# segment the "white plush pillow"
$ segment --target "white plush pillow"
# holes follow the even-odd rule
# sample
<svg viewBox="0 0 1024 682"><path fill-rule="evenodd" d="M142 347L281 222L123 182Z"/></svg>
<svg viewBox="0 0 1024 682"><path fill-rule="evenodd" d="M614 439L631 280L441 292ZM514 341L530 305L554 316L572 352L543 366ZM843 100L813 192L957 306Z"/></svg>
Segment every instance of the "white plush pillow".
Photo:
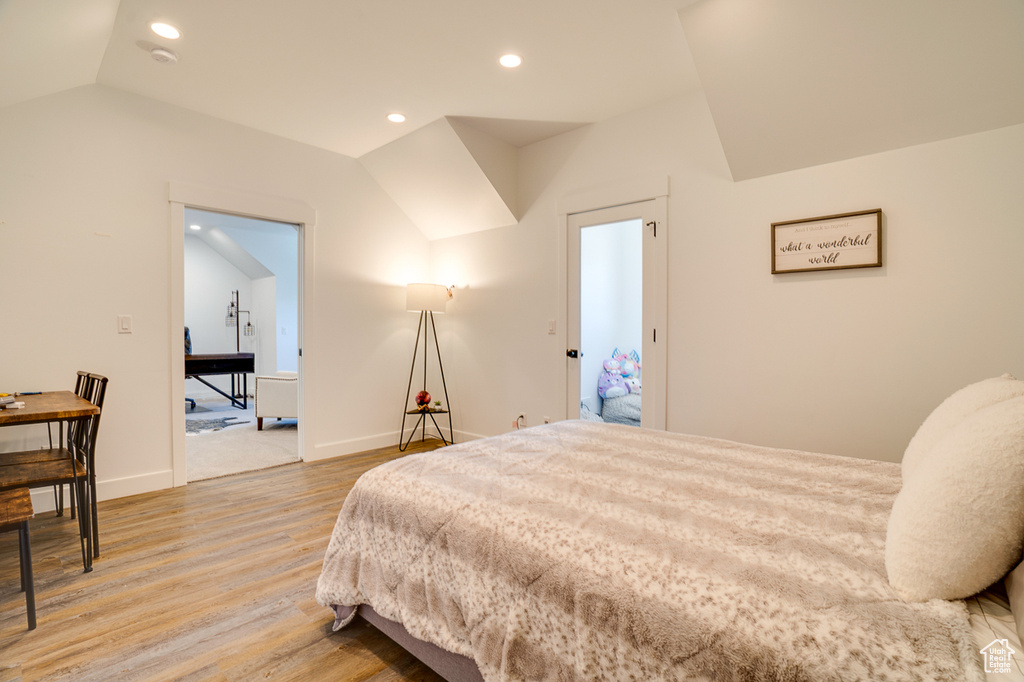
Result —
<svg viewBox="0 0 1024 682"><path fill-rule="evenodd" d="M907 601L923 601L934 598L959 599L977 593L1003 577L1020 560L1024 533L1024 397L1007 399L973 413L951 429L937 443L909 480L905 480L891 510L886 541L885 562L890 584Z"/></svg>
<svg viewBox="0 0 1024 682"><path fill-rule="evenodd" d="M905 450L901 465L902 477L905 482L910 479L915 469L947 432L969 416L986 407L1010 398L1024 396L1024 381L1019 381L1009 374L1005 374L1000 377L987 379L967 386L957 391L944 400L923 422Z"/></svg>

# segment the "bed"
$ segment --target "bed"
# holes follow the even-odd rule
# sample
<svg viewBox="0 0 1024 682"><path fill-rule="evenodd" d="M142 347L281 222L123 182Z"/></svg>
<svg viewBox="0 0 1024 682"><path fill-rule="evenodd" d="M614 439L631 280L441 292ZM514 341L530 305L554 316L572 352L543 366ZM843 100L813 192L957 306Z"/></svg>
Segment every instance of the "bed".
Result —
<svg viewBox="0 0 1024 682"><path fill-rule="evenodd" d="M910 484L899 464L745 445L734 442L593 422L571 420L401 458L364 473L346 499L329 546L317 590L318 602L335 610L337 630L359 613L450 680L635 679L766 680L982 680L987 657L1018 648L1009 595L919 599L914 590L928 590L928 570L912 566L910 579L892 581L905 567L887 551L887 535L899 538L897 499ZM994 560L989 552L971 579L996 583L1020 560L1020 541ZM931 464L918 462L917 478L925 479ZM987 653L977 639L993 634Z"/></svg>

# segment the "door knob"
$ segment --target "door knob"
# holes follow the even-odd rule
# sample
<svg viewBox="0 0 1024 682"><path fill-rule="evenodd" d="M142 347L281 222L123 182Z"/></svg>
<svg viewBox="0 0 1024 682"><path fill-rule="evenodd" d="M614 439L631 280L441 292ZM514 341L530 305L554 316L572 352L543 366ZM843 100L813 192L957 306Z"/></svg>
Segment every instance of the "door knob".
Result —
<svg viewBox="0 0 1024 682"><path fill-rule="evenodd" d="M572 358L576 358L580 357L580 352L576 349L568 349L566 353L567 357Z"/></svg>

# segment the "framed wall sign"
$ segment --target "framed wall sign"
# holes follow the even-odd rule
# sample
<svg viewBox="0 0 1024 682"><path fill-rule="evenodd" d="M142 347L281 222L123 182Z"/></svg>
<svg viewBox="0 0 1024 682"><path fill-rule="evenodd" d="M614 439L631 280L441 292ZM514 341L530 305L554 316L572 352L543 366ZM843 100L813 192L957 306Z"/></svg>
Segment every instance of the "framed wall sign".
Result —
<svg viewBox="0 0 1024 682"><path fill-rule="evenodd" d="M881 238L881 209L863 211L799 220L772 223L772 274L852 268L880 267L882 263Z"/></svg>

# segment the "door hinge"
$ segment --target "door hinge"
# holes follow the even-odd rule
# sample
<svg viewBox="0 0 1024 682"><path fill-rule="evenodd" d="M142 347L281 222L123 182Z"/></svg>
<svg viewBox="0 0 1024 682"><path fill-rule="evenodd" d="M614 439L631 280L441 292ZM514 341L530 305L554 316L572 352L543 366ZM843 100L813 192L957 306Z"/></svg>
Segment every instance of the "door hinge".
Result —
<svg viewBox="0 0 1024 682"><path fill-rule="evenodd" d="M653 342L657 343L657 332L656 328L652 330L653 332Z"/></svg>

